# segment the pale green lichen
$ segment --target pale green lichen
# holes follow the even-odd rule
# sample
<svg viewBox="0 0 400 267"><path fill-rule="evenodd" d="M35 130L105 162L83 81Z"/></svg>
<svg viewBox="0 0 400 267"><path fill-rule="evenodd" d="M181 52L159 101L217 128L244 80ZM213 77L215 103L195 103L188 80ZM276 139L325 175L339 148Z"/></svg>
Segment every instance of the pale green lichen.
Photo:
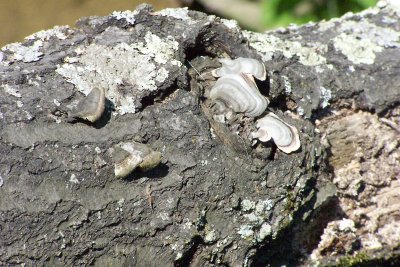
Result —
<svg viewBox="0 0 400 267"><path fill-rule="evenodd" d="M382 8L387 7L391 8L392 10L396 12L397 16L400 16L400 2L397 0L387 0L385 1L379 1L377 5L377 6Z"/></svg>
<svg viewBox="0 0 400 267"><path fill-rule="evenodd" d="M400 45L398 41L399 39L400 33L392 29L388 28L384 28L371 23L367 21L344 21L341 25L338 32L343 32L357 37L362 40L369 39L374 43L379 46L386 47L399 47Z"/></svg>
<svg viewBox="0 0 400 267"><path fill-rule="evenodd" d="M247 219L250 222L254 223L258 223L263 220L263 218L259 216L254 213L249 213L251 214L244 214L243 217Z"/></svg>
<svg viewBox="0 0 400 267"><path fill-rule="evenodd" d="M331 92L332 91L321 86L320 88L321 98L321 104L320 104L322 108L324 108L328 106L329 104L330 99L332 98Z"/></svg>
<svg viewBox="0 0 400 267"><path fill-rule="evenodd" d="M153 91L157 89L157 83L163 83L167 78L169 73L165 67L168 64L181 66L180 62L174 59L175 53L178 49L179 45L171 36L163 39L147 31L144 42L139 42L132 44L121 43L112 47L96 44L92 44L86 47L78 47L76 50L77 56L73 58L69 57L65 59L66 63L58 67L56 72L66 78L68 82L73 83L78 90L87 95L93 87L101 87L106 88L106 97L114 103L119 114L134 113L136 109L135 104L136 96L135 91ZM120 86L131 86L134 88L121 93Z"/></svg>
<svg viewBox="0 0 400 267"><path fill-rule="evenodd" d="M256 202L254 202L246 199L241 202L243 212L244 211L253 211L253 212L245 214L243 214L243 216L247 221L253 223L251 224L259 225L264 222L265 218L267 212L271 210L273 206L273 201L269 199L264 200L260 200Z"/></svg>
<svg viewBox="0 0 400 267"><path fill-rule="evenodd" d="M272 228L270 224L266 222L263 222L257 231L257 226L246 224L241 226L238 231L237 233L244 239L251 242L258 243L264 241L267 237L272 235Z"/></svg>
<svg viewBox="0 0 400 267"><path fill-rule="evenodd" d="M208 227L206 227L205 236L204 238L205 242L212 243L210 242L215 242L217 239L217 235L215 230L213 229L208 229Z"/></svg>
<svg viewBox="0 0 400 267"><path fill-rule="evenodd" d="M22 61L26 63L33 62L40 60L42 58L43 54L40 50L40 49L43 45L43 41L39 40L37 40L32 44L27 46L20 43L12 43L7 45L2 48L2 51L10 51L14 54L8 56L7 60L10 62L17 61Z"/></svg>
<svg viewBox="0 0 400 267"><path fill-rule="evenodd" d="M238 22L235 20L221 19L221 21L224 25L230 29L238 29L239 27Z"/></svg>
<svg viewBox="0 0 400 267"><path fill-rule="evenodd" d="M355 224L353 220L344 218L345 219L340 220L339 222L338 229L343 232L355 232L356 230Z"/></svg>
<svg viewBox="0 0 400 267"><path fill-rule="evenodd" d="M2 86L4 89L4 91L10 95L15 96L13 97L21 98L22 96L18 89L7 84L3 84Z"/></svg>
<svg viewBox="0 0 400 267"><path fill-rule="evenodd" d="M123 212L123 207L125 200L126 199L122 198L117 201L117 205L115 209L116 211Z"/></svg>
<svg viewBox="0 0 400 267"><path fill-rule="evenodd" d="M267 237L272 235L272 229L271 225L265 222L265 223L262 224L259 231L257 235L257 241L261 242L262 241Z"/></svg>
<svg viewBox="0 0 400 267"><path fill-rule="evenodd" d="M179 244L177 243L171 244L171 248L174 253L176 253L175 261L176 260L177 260L181 259L183 255L182 250L184 249L184 245L180 243L183 241L179 240Z"/></svg>
<svg viewBox="0 0 400 267"><path fill-rule="evenodd" d="M173 17L174 18L186 21L191 20L190 16L188 14L188 8L186 7L182 8L167 8L154 13L157 15Z"/></svg>
<svg viewBox="0 0 400 267"><path fill-rule="evenodd" d="M69 181L70 182L76 184L80 183L79 182L79 181L76 176L75 174L71 174Z"/></svg>
<svg viewBox="0 0 400 267"><path fill-rule="evenodd" d="M238 232L242 238L255 243L260 242L272 233L272 228L268 222L266 222L268 216L268 212L272 209L273 205L273 201L269 199L261 200L255 202L247 200L242 200L242 210L244 210L243 207L244 206L246 211L252 211L254 212L243 214L242 217L247 223L241 226Z"/></svg>
<svg viewBox="0 0 400 267"><path fill-rule="evenodd" d="M179 47L179 43L171 36L167 36L164 40L159 37L151 32L147 32L145 36L145 43L139 42L132 46L137 49L140 53L148 55L152 57L156 63L162 64L166 64L167 62L171 62L171 64L180 66L181 62L174 59L175 53Z"/></svg>
<svg viewBox="0 0 400 267"><path fill-rule="evenodd" d="M171 221L171 219L168 213L166 212L161 212L156 216L159 218L164 221Z"/></svg>
<svg viewBox="0 0 400 267"><path fill-rule="evenodd" d="M291 84L288 77L283 75L281 76L284 82L285 92L288 96L291 93L292 89Z"/></svg>
<svg viewBox="0 0 400 267"><path fill-rule="evenodd" d="M16 100L16 105L18 108L22 108L23 106L23 102L18 100L17 102Z"/></svg>
<svg viewBox="0 0 400 267"><path fill-rule="evenodd" d="M337 18L333 18L335 19L332 19L328 21L326 21L324 20L317 23L318 27L319 27L318 30L324 32L322 31L326 31L334 27L335 26L335 22L337 22L340 20Z"/></svg>
<svg viewBox="0 0 400 267"><path fill-rule="evenodd" d="M247 199L244 199L241 203L242 210L245 211L250 211L254 209L255 207L255 202Z"/></svg>
<svg viewBox="0 0 400 267"><path fill-rule="evenodd" d="M249 225L242 225L238 231L237 233L244 239L249 239L253 238L254 235L253 226Z"/></svg>
<svg viewBox="0 0 400 267"><path fill-rule="evenodd" d="M311 47L304 46L300 42L280 39L277 37L263 33L255 33L247 31L243 31L244 36L249 40L251 46L255 49L261 54L264 61L268 61L271 60L274 53L279 52L283 53L284 56L289 59L295 56L299 56L299 62L305 65L310 66L314 66L326 63L326 58L316 52L316 51L327 52L327 46L323 44L317 42L313 43Z"/></svg>
<svg viewBox="0 0 400 267"><path fill-rule="evenodd" d="M257 202L255 209L256 213L259 214L263 213L272 209L274 204L273 200L267 198L267 199L261 201L261 200Z"/></svg>
<svg viewBox="0 0 400 267"><path fill-rule="evenodd" d="M385 47L399 47L398 38L399 40L400 33L388 28L383 28L366 21L361 21L357 22L353 21L344 21L338 31L342 33L333 39L334 47L344 55L354 64L374 64L377 52L382 52Z"/></svg>
<svg viewBox="0 0 400 267"><path fill-rule="evenodd" d="M383 51L383 47L377 45L370 40L363 40L359 39L355 36L348 35L343 33L338 36L334 38L334 47L347 57L351 61L355 64L373 64L375 60L375 53Z"/></svg>
<svg viewBox="0 0 400 267"><path fill-rule="evenodd" d="M68 35L72 33L72 30L68 27L70 26L56 26L51 29L45 30L40 31L26 37L24 38L27 40L32 40L37 39L43 41L48 41L51 37L55 37L60 40L65 40L68 36Z"/></svg>
<svg viewBox="0 0 400 267"><path fill-rule="evenodd" d="M135 17L138 13L138 11L131 11L127 10L125 11L115 11L110 15L113 17L118 20L120 20L124 19L128 24L133 25L134 25L135 21Z"/></svg>
<svg viewBox="0 0 400 267"><path fill-rule="evenodd" d="M26 63L33 62L40 60L44 54L40 50L43 46L44 42L49 40L52 37L62 40L66 39L72 31L68 26L55 26L54 28L40 31L26 37L25 36L25 40L35 40L32 44L28 45L19 43L12 43L7 45L2 48L2 51L10 51L14 53L8 56L7 61L3 63L3 65L8 62L21 61Z"/></svg>

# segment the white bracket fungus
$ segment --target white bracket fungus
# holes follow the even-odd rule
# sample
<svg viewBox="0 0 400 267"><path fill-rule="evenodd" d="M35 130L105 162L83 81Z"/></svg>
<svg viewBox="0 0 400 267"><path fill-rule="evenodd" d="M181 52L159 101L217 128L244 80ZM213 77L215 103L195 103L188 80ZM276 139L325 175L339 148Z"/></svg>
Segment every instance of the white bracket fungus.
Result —
<svg viewBox="0 0 400 267"><path fill-rule="evenodd" d="M238 113L243 113L249 117L258 117L264 113L269 103L268 99L260 93L254 80L253 76L260 80L266 80L266 70L264 64L254 59L240 57L234 60L228 59L220 59L221 67L212 71L212 75L219 78L215 84L211 89L208 96L215 102L220 111L224 111L227 107ZM257 131L252 133L253 139L257 138L262 142L266 142L272 139L280 150L286 153L290 153L299 149L300 145L299 135L297 129L282 120L271 112L256 122Z"/></svg>
<svg viewBox="0 0 400 267"><path fill-rule="evenodd" d="M217 104L221 104L229 108L238 113L245 113L246 116L253 117L261 115L267 107L269 102L265 97L261 95L251 76L242 73L240 74L228 74L218 79L218 80L210 91L210 98L214 100Z"/></svg>
<svg viewBox="0 0 400 267"><path fill-rule="evenodd" d="M259 129L255 132L253 132L253 138L257 138L262 142L266 142L272 139L279 149L286 153L290 153L295 151L300 148L300 143L299 136L298 132L296 128L286 123L273 113L270 113L262 118L257 120L256 127Z"/></svg>
<svg viewBox="0 0 400 267"><path fill-rule="evenodd" d="M114 148L113 155L115 163L114 168L115 176L118 178L124 178L134 171L137 167L138 168L143 171L149 170L157 166L161 161L161 153L153 150L147 146L147 145L135 142L127 142L129 143L124 143Z"/></svg>
<svg viewBox="0 0 400 267"><path fill-rule="evenodd" d="M222 65L222 67L213 71L212 74L216 77L220 77L224 76L228 74L233 74L242 73L251 75L260 80L266 80L266 72L264 64L255 59L238 57L238 58L233 60L225 58L218 60Z"/></svg>
<svg viewBox="0 0 400 267"><path fill-rule="evenodd" d="M93 122L97 121L102 115L105 109L105 92L104 88L94 87L86 97L82 99L72 111L69 115L69 117L80 118Z"/></svg>

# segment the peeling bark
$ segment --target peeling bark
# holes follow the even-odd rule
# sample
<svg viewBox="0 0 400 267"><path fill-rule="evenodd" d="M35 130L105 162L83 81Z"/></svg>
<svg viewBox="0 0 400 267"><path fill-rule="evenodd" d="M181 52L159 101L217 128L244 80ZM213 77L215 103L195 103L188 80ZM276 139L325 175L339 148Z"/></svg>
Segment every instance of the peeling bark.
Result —
<svg viewBox="0 0 400 267"><path fill-rule="evenodd" d="M307 259L329 264L337 247L338 242L326 242L328 229L345 232L340 253L354 255L358 252L376 253L382 260L393 261L398 257L397 240L384 237L398 224L395 189L399 173L399 151L398 132L392 127L399 123L395 107L400 103L399 62L399 9L380 1L379 7L331 21L292 27L262 34L243 31L230 21L184 9L169 9L154 13L148 5L139 6L135 11L117 12L105 17L90 17L78 21L77 28L59 27L32 35L22 44L9 44L2 49L0 72L0 200L0 261L2 265L26 264L31 265L196 266L257 266L285 264L293 265ZM241 56L262 60L268 71L270 81L258 84L261 92L271 100L269 109L297 128L300 134L301 150L291 154L281 153L272 143L252 145L251 140L235 133L234 129L246 136L252 129L254 121L240 116L228 124L216 121L204 95L212 84L204 75L216 66L216 58ZM122 181L114 176L113 148L122 142L139 142L162 154L161 164L149 171L136 171ZM105 88L107 100L105 114L95 123L68 120L68 111L95 87ZM379 238L379 252L361 242L369 233ZM345 231L337 222L348 216L355 224ZM374 205L388 207L377 215ZM372 218L377 219L377 228L369 228ZM359 185L370 180L361 193ZM359 217L360 213L371 219L365 222ZM393 123L391 127L383 125L385 120ZM381 170L369 176L373 168ZM361 201L365 206L354 209ZM385 181L376 182L384 174Z"/></svg>

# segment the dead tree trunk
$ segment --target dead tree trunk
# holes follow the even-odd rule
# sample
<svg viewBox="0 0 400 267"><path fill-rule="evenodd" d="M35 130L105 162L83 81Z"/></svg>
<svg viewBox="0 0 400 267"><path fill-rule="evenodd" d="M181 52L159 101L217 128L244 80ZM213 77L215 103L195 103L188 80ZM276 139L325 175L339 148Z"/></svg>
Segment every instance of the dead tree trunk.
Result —
<svg viewBox="0 0 400 267"><path fill-rule="evenodd" d="M59 27L32 35L22 44L9 44L1 52L0 80L0 265L26 265L169 266L240 266L291 265L316 261L328 264L346 254L349 261L396 261L400 239L393 234L399 229L398 195L394 193L399 183L399 130L400 76L399 9L380 1L379 7L331 21L296 26L265 33L242 31L234 22L183 9L168 9L155 13L145 4L134 11L115 12L109 16L85 18L77 22L77 28ZM211 84L205 77L220 58L250 57L263 61L268 71L268 82L258 83L261 93L270 98L269 108L300 131L301 149L291 154L282 153L271 143L252 145L251 140L241 138L224 123L214 121L212 112L205 104L205 93ZM125 179L115 178L113 151L119 143L133 141L142 143L163 154L161 164L149 171L135 171ZM72 106L96 87L106 90L107 110L99 122L92 123L82 120L71 121L67 118ZM239 120L233 123L239 133L245 123Z"/></svg>

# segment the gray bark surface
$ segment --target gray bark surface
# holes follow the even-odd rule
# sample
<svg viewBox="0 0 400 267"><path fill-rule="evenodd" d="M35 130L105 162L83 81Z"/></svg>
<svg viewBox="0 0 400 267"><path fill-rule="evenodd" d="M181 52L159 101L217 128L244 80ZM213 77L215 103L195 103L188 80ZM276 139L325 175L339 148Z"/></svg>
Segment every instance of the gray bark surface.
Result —
<svg viewBox="0 0 400 267"><path fill-rule="evenodd" d="M369 113L388 114L400 103L399 38L400 25L395 8L381 3L379 7L331 21L292 27L262 34L243 31L232 22L185 9L167 10L155 13L147 5L139 6L135 11L81 19L75 28L59 28L35 34L22 44L3 47L0 69L0 265L25 265L71 266L92 264L98 266L258 266L286 264L295 265L317 245L322 229L334 216L327 215L337 199L333 177L331 144L324 144L326 127L315 127L318 122L340 110L364 110ZM290 154L281 153L272 143L252 146L250 140L239 137L225 124L213 121L212 110L206 105L204 94L211 84L202 77L222 57L252 57L263 61L267 68L269 81L259 83L260 91L271 100L269 109L297 128L300 134L301 150ZM153 169L145 172L136 171L125 179L115 178L112 151L117 144L130 141L141 142L162 153L162 163ZM99 122L92 124L82 120L68 121L68 110L95 86L105 86L108 110ZM250 131L253 120L241 122L236 127ZM398 255L391 247L390 254L389 260ZM310 247L302 247L308 236ZM328 140L338 140L334 133ZM319 225L309 230L306 225ZM399 143L395 143L395 151L399 151Z"/></svg>

